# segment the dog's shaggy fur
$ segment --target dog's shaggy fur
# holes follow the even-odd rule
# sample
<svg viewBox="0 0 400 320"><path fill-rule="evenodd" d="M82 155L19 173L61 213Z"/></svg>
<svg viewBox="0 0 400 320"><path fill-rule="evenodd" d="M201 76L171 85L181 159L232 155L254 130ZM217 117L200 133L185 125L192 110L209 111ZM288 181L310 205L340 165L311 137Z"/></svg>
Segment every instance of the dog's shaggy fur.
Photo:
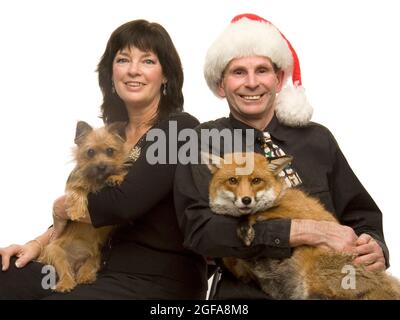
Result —
<svg viewBox="0 0 400 320"><path fill-rule="evenodd" d="M80 121L77 126L75 142L77 146L75 150L76 166L69 177L66 186L66 194L67 212L71 220L67 225L61 236L45 247L38 260L41 263L53 265L59 278L55 290L59 292L67 292L71 290L78 284L89 283L93 282L100 267L101 248L109 237L112 227L94 228L91 224L78 222L88 215L87 202L88 193L94 193L106 186L115 186L121 184L128 170L127 159L128 152L125 142L124 123L114 123L108 126L93 130L87 123Z"/></svg>

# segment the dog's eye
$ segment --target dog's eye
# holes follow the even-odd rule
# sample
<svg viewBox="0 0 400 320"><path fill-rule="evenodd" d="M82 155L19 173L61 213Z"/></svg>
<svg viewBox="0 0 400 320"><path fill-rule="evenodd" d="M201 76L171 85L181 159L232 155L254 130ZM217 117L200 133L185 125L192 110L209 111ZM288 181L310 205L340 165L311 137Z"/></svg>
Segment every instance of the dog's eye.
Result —
<svg viewBox="0 0 400 320"><path fill-rule="evenodd" d="M111 157L112 156L114 155L114 151L116 151L112 148L107 148L106 151L107 156Z"/></svg>
<svg viewBox="0 0 400 320"><path fill-rule="evenodd" d="M238 182L237 178L233 177L232 177L228 179L229 184L234 185L238 184Z"/></svg>
<svg viewBox="0 0 400 320"><path fill-rule="evenodd" d="M89 158L95 157L94 156L95 154L95 150L93 149L88 149L87 154Z"/></svg>
<svg viewBox="0 0 400 320"><path fill-rule="evenodd" d="M261 183L262 179L261 181L261 178L254 178L253 180L252 178L251 184L254 184L252 185L257 184Z"/></svg>

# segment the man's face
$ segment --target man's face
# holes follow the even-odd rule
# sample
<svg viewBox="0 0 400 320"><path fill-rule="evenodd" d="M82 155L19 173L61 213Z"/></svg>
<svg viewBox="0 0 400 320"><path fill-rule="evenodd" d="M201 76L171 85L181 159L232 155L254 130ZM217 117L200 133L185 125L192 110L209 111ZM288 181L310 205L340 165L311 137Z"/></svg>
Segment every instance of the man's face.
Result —
<svg viewBox="0 0 400 320"><path fill-rule="evenodd" d="M252 56L232 59L226 68L218 90L219 95L227 98L232 114L240 120L258 120L266 118L274 112L274 103L276 94L281 90L282 86L283 72L281 71L275 72L272 63L269 58L261 56Z"/></svg>

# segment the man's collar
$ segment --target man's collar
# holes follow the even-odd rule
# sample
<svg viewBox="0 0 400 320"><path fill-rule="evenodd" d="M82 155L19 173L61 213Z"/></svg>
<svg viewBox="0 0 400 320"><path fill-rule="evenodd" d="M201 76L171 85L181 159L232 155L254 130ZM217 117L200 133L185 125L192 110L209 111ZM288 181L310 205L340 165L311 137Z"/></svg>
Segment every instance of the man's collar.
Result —
<svg viewBox="0 0 400 320"><path fill-rule="evenodd" d="M276 117L275 113L274 115L269 123L263 131L265 132L269 132L272 137L278 140L283 141L287 140L286 134L284 129L286 128L284 125L280 124ZM231 112L229 115L229 120L231 123L233 128L236 129L240 129L244 130L249 129L253 129L257 132L256 133L257 136L262 135L262 131L259 130L235 118Z"/></svg>
<svg viewBox="0 0 400 320"><path fill-rule="evenodd" d="M232 113L230 113L229 116L229 120L231 123L234 129L240 129L244 130L249 129L253 129L259 131L259 130L241 121L234 117Z"/></svg>

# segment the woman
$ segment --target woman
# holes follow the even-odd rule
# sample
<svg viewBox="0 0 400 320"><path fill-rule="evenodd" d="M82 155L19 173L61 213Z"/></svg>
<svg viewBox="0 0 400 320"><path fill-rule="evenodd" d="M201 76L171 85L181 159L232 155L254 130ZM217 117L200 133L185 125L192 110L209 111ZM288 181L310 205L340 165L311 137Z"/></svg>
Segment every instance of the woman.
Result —
<svg viewBox="0 0 400 320"><path fill-rule="evenodd" d="M42 265L31 261L38 257L45 244L49 243L52 233L59 234L63 224L68 217L65 211L65 196L60 197L54 204L55 225L42 235L24 245L14 245L0 249L3 270L0 274L0 298L8 299L201 299L205 297L207 288L204 259L182 247L183 239L176 220L172 190L175 164L150 164L146 159L146 150L152 143L145 140L146 132L154 128L160 129L168 136L171 121L175 121L178 130L195 127L198 123L195 118L183 112L183 97L182 93L183 75L180 59L168 34L162 26L142 20L136 20L122 25L113 32L98 66L99 82L104 98L101 108L103 121L107 124L117 121L127 121L126 130L127 141L137 157L124 181L119 187L105 188L98 193L88 195L89 216L84 222L91 223L96 227L108 225L119 225L102 253L102 267L95 282L89 285L80 285L68 294L55 293L42 287Z"/></svg>

